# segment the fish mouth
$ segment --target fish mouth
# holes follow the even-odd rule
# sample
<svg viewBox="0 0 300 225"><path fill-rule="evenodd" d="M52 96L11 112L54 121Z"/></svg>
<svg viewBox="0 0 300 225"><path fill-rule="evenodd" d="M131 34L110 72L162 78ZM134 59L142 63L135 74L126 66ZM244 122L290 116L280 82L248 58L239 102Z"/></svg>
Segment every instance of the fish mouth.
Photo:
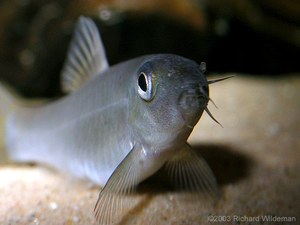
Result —
<svg viewBox="0 0 300 225"><path fill-rule="evenodd" d="M221 123L214 117L210 111L207 106L208 106L209 100L217 108L218 108L214 102L209 96L209 91L208 85L222 81L233 77L235 76L228 76L221 78L207 81L207 84L189 84L184 87L184 90L179 97L178 102L181 112L182 117L185 123L187 128L193 129L199 120L202 115L204 111L208 114L211 119L222 127L223 127Z"/></svg>
<svg viewBox="0 0 300 225"><path fill-rule="evenodd" d="M200 89L190 89L183 91L180 96L178 101L178 105L180 109L181 115L185 124L185 126L191 129L196 125L206 107L209 100L208 96L200 91Z"/></svg>
<svg viewBox="0 0 300 225"><path fill-rule="evenodd" d="M204 108L207 104L209 100L208 94L200 87L201 88L197 88L193 87L195 88L190 88L183 91L180 95L178 99L178 104L181 109L187 111L189 111L193 109L199 109Z"/></svg>
<svg viewBox="0 0 300 225"><path fill-rule="evenodd" d="M190 129L193 129L195 125L196 125L203 113L203 111L205 111L213 121L220 125L223 128L222 124L214 117L206 105L202 110L200 114L198 115L192 116L194 115L189 115L186 113L181 113L183 119L185 123L185 126ZM213 102L210 98L209 100ZM215 104L213 103L215 106L217 108Z"/></svg>

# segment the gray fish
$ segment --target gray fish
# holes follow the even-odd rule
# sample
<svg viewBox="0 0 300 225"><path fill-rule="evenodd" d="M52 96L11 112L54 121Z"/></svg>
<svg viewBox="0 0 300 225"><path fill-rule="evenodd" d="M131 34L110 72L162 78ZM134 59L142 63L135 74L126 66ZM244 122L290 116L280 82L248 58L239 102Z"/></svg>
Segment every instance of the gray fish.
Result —
<svg viewBox="0 0 300 225"><path fill-rule="evenodd" d="M124 206L120 200L120 194L125 195L132 192L137 185L163 167L167 169L173 181L179 185L190 190L204 189L217 194L216 181L209 167L201 157L193 151L187 143L187 139L201 116L204 110L213 118L206 107L209 101L209 84L220 80L207 81L204 75L205 63L199 64L191 60L173 54L160 54L143 56L109 67L102 42L97 27L90 18L81 17L76 28L62 73L62 88L68 95L58 100L33 107L20 104L17 99L8 93L3 86L0 87L1 107L6 119L6 146L11 159L20 162L34 162L47 164L59 170L67 172L82 178L87 178L104 187L101 191L95 209L96 218L99 224L112 224L123 215L117 211L121 211Z"/></svg>

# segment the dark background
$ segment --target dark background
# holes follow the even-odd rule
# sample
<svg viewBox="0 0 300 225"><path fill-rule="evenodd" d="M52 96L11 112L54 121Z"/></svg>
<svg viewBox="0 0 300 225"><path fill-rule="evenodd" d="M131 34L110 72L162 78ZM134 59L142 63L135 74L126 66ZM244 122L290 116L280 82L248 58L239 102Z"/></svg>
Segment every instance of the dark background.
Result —
<svg viewBox="0 0 300 225"><path fill-rule="evenodd" d="M118 4L113 1L88 0L66 1L50 0L46 1L30 0L23 1L11 0L1 0L0 8L0 79L14 87L27 97L54 97L62 94L60 89L59 80L60 73L76 19L81 15L90 16L97 22L106 48L109 61L111 65L121 61L145 54L160 53L174 53L193 59L198 62L204 61L207 63L208 73L237 73L255 76L268 76L277 79L292 73L300 72L299 60L300 46L300 1L293 0L281 1L277 0L271 1L246 0L242 1L226 0L222 1L170 0L159 1L155 0L147 1L146 6L142 1L130 0Z"/></svg>

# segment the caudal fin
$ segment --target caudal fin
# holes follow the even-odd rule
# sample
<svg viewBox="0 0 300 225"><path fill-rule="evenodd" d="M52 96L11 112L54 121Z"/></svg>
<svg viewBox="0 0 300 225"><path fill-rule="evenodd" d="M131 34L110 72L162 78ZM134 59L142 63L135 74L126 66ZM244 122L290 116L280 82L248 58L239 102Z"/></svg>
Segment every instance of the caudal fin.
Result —
<svg viewBox="0 0 300 225"><path fill-rule="evenodd" d="M5 117L8 115L17 108L18 104L18 99L17 101L16 93L15 95L8 86L2 83L0 83L0 114Z"/></svg>

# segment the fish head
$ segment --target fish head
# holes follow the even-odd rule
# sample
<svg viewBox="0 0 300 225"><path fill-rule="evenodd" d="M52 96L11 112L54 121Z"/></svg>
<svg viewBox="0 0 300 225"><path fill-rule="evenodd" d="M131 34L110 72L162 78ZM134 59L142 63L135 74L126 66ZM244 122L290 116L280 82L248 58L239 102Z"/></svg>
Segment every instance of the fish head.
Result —
<svg viewBox="0 0 300 225"><path fill-rule="evenodd" d="M141 137L143 141L153 146L167 147L176 144L185 143L193 128L196 125L207 105L209 100L209 89L207 80L204 74L204 64L200 65L189 59L180 56L166 54L168 55L157 55L146 59L139 67L134 78L135 87L132 95L134 99L131 103L132 113L130 117L131 123L134 128L136 135Z"/></svg>

